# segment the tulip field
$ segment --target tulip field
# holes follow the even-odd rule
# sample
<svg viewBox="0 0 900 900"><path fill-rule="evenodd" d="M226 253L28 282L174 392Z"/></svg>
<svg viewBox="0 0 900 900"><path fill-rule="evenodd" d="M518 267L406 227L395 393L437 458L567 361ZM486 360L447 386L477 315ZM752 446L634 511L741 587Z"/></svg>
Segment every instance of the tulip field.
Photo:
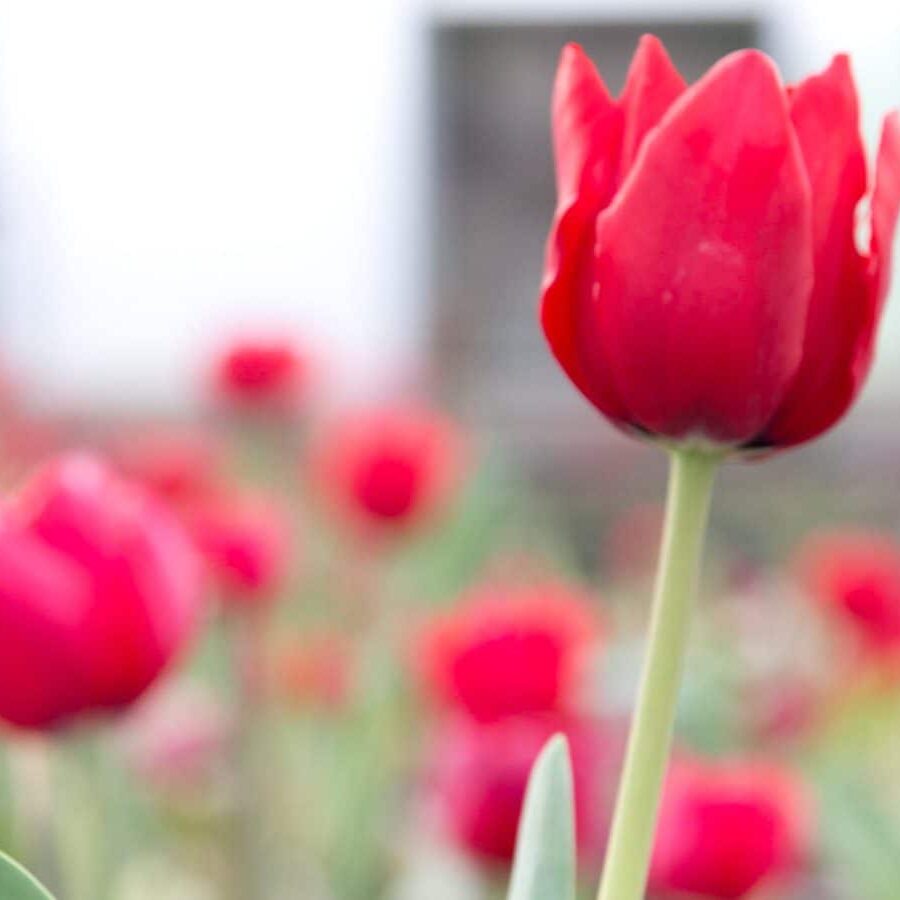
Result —
<svg viewBox="0 0 900 900"><path fill-rule="evenodd" d="M563 48L550 111L559 201L550 225L543 281L516 313L542 331L562 373L596 412L597 455L580 488L530 466L423 385L379 399L347 404L330 397L320 349L294 333L242 333L205 353L194 418L57 419L39 409L8 367L0 394L0 725L0 900L780 900L896 900L900 895L900 536L900 501L877 479L786 478L781 458L806 454L825 472L828 460L806 445L844 422L865 381L890 280L891 246L900 200L900 116L888 114L878 148L863 147L851 64L841 55L824 71L786 89L772 60L757 50L734 52L688 86L657 38L640 40L622 93L614 99L596 66L576 44ZM854 235L865 209L867 243Z"/></svg>

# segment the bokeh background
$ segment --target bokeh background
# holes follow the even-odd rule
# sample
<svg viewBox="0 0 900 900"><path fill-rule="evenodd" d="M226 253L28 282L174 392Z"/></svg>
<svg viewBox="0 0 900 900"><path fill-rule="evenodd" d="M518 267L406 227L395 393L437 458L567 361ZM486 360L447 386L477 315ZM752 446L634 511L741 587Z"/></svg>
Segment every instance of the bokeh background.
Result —
<svg viewBox="0 0 900 900"><path fill-rule="evenodd" d="M77 0L7 0L0 5L0 356L4 373L3 477L10 490L47 458L70 447L87 448L121 460L123 442L171 452L185 434L214 445L223 480L274 495L286 510L291 536L267 626L267 673L285 644L299 643L292 702L267 697L251 726L276 761L248 808L223 746L241 723L229 663L229 614L216 614L180 664L125 720L104 726L99 749L66 751L74 799L55 780L56 739L8 733L6 843L72 900L136 900L153 895L192 900L229 896L230 819L248 815L263 836L267 898L461 900L502 897L505 873L439 824L442 791L428 787L443 727L412 660L419 627L480 584L563 583L600 598L605 637L583 686L588 705L618 734L633 693L665 475L663 455L617 434L591 410L554 365L535 320L543 246L554 203L547 102L561 45L579 40L617 91L640 34L659 34L690 81L732 48L760 46L774 55L788 81L825 67L833 52L850 51L863 101L863 131L873 148L884 111L900 104L900 9L876 2L479 1L310 4L271 0ZM895 284L869 386L848 419L818 443L758 464L728 465L717 490L704 607L679 733L686 746L712 755L767 754L802 771L819 796L814 857L800 880L753 897L896 900L900 873L900 680L859 670L838 629L805 596L790 561L811 531L865 529L892 540L900 521L900 298ZM452 418L460 446L452 492L438 520L385 545L358 539L318 498L313 452L330 423L362 409L414 403ZM219 397L210 374L224 348L258 334L293 341L309 364L301 402L288 413L247 415ZM50 843L76 842L75 858L97 859L96 838L51 837L56 804L84 817L97 783L107 785L92 827L119 835L84 897L72 895ZM151 754L199 724L203 775L160 786L129 763L134 745ZM815 729L794 722L763 739L742 718L752 703L809 694L818 708Z"/></svg>

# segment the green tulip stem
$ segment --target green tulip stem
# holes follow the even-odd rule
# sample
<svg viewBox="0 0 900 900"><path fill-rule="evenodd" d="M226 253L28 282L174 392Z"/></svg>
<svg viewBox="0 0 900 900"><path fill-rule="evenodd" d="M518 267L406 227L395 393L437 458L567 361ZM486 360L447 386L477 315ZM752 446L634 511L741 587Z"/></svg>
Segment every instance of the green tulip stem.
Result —
<svg viewBox="0 0 900 900"><path fill-rule="evenodd" d="M262 608L241 609L239 599L225 603L229 610L227 624L230 629L234 702L233 749L234 806L233 810L230 884L228 894L238 900L262 900L266 895L266 827L267 781L262 758L267 724L265 713L265 650L267 623L266 610Z"/></svg>
<svg viewBox="0 0 900 900"><path fill-rule="evenodd" d="M713 485L720 456L682 448L671 452L671 466L662 547L655 588L648 646L619 789L598 900L640 900L644 896L661 794L671 747L676 708Z"/></svg>
<svg viewBox="0 0 900 900"><path fill-rule="evenodd" d="M56 857L56 876L62 896L69 900L104 900L109 894L110 860L106 853L111 839L104 835L104 823L110 813L105 788L104 762L101 756L100 733L95 725L88 724L72 728L53 745L53 793L54 805L52 811L53 840Z"/></svg>

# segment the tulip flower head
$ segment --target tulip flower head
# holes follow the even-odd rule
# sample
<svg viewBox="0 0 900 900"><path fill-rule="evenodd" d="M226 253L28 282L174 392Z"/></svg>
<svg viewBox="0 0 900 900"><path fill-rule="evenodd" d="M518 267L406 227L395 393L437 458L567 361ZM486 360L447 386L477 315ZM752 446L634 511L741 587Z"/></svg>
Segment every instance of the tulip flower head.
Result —
<svg viewBox="0 0 900 900"><path fill-rule="evenodd" d="M443 705L463 711L478 721L488 722L515 714L556 712L572 709L580 694L585 667L602 634L601 620L588 599L577 591L552 583L531 586L507 588L492 585L476 590L449 613L436 619L424 630L417 648L417 660L427 688Z"/></svg>
<svg viewBox="0 0 900 900"><path fill-rule="evenodd" d="M239 339L224 349L214 362L213 371L214 386L221 397L235 407L253 410L289 412L295 407L308 387L309 375L309 360L293 342L281 337Z"/></svg>
<svg viewBox="0 0 900 900"><path fill-rule="evenodd" d="M546 254L541 313L545 334L560 365L588 400L623 430L665 441L734 450L778 449L810 440L832 426L852 404L870 367L877 325L889 282L892 242L900 200L900 116L893 112L885 121L872 184L859 131L857 96L847 57L839 55L824 72L786 88L769 57L749 49L727 56L688 87L655 37L641 39L620 97L613 100L594 66L576 44L566 47L559 66L552 108L558 203ZM868 193L870 237L861 248L856 241L857 208Z"/></svg>
<svg viewBox="0 0 900 900"><path fill-rule="evenodd" d="M601 851L612 782L615 755L602 725L592 720L554 716L514 716L489 724L458 718L449 719L435 737L429 768L433 801L442 825L456 843L483 864L506 866L512 862L519 820L530 770L544 744L555 733L566 734L571 753L575 791L576 832L580 856L590 860L596 859Z"/></svg>
<svg viewBox="0 0 900 900"><path fill-rule="evenodd" d="M434 518L448 503L461 478L463 467L463 440L456 426L446 419L427 410L400 407L365 411L345 417L323 435L313 455L312 472L315 487L338 517L353 529L372 536L403 532Z"/></svg>
<svg viewBox="0 0 900 900"><path fill-rule="evenodd" d="M762 888L786 882L806 863L810 852L813 829L813 810L805 786L789 771L772 764L741 760L720 762L680 759L672 763L665 787L651 869L650 883L654 896L677 898L685 896L714 900L743 900Z"/></svg>
<svg viewBox="0 0 900 900"><path fill-rule="evenodd" d="M799 550L796 566L800 579L811 596L821 603L831 616L855 633L864 649L875 656L900 656L900 546L886 534L859 531L823 533L810 537Z"/></svg>
<svg viewBox="0 0 900 900"><path fill-rule="evenodd" d="M256 603L274 595L285 580L294 550L292 530L287 512L274 498L262 493L220 489L183 506L182 517L214 580L220 587L227 602Z"/></svg>
<svg viewBox="0 0 900 900"><path fill-rule="evenodd" d="M52 727L80 714L121 709L134 701L153 683L194 632L202 607L200 567L191 543L173 514L150 495L113 473L103 462L86 455L72 454L57 459L40 471L10 503L0 522L0 617L6 650L0 656L0 716L17 725L36 728Z"/></svg>

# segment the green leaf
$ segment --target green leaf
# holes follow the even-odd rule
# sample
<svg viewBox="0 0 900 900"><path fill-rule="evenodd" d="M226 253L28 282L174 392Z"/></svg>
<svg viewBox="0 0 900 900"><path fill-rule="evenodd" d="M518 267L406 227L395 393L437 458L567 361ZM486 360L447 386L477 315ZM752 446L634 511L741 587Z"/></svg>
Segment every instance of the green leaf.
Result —
<svg viewBox="0 0 900 900"><path fill-rule="evenodd" d="M54 900L49 892L32 876L16 862L0 851L0 897L4 900Z"/></svg>
<svg viewBox="0 0 900 900"><path fill-rule="evenodd" d="M576 869L573 782L567 742L563 735L556 735L546 745L532 769L519 828L516 853L509 892L507 900L574 900L576 889Z"/></svg>

